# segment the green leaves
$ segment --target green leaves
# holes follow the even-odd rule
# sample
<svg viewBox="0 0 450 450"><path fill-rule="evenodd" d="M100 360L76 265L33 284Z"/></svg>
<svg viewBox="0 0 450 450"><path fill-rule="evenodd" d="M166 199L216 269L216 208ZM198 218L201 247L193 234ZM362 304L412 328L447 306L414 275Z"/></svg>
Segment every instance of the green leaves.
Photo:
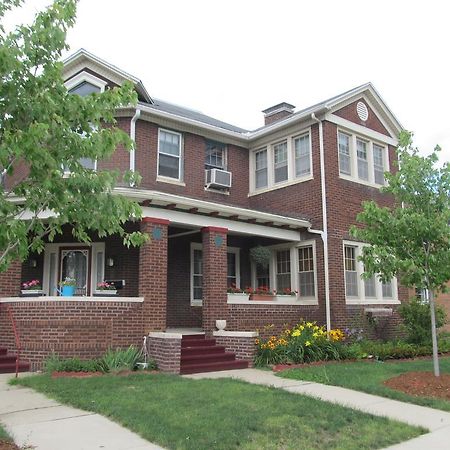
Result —
<svg viewBox="0 0 450 450"><path fill-rule="evenodd" d="M0 270L4 270L13 258L25 259L30 249L41 252L45 236L51 241L62 232L62 226L67 223L73 225L73 235L82 241L89 241L89 234L95 231L101 238L116 233L122 236L126 245L140 245L146 238L135 231L128 235L123 226L127 221L140 219L141 211L137 204L112 193L117 182L133 182L134 186L141 180L138 174L88 170L79 162L83 157L99 161L109 158L119 146L129 151L134 143L126 133L115 127L114 113L117 107L137 104L137 97L133 85L129 82L100 94L94 94L83 97L69 94L63 83L61 57L62 52L66 47L66 32L75 23L76 0L56 0L48 9L38 14L33 24L19 27L8 35L0 34L0 171L6 183L0 185ZM4 12L22 2L12 0L0 0L0 19ZM42 215L51 217L43 221L39 219Z"/></svg>
<svg viewBox="0 0 450 450"><path fill-rule="evenodd" d="M373 202L364 203L362 212L356 218L365 227L352 227L351 232L354 237L372 244L364 249L362 258L367 274L379 273L385 281L393 276L400 276L402 283L407 286L427 287L434 290L441 289L450 278L450 170L448 164L438 167L439 146L427 157L420 156L417 149L412 146L412 133L402 132L399 138L399 146L397 150L399 162L399 171L394 174L385 173L388 184L382 192L392 195L395 205L391 208L381 208ZM425 279L429 279L429 286L425 285Z"/></svg>

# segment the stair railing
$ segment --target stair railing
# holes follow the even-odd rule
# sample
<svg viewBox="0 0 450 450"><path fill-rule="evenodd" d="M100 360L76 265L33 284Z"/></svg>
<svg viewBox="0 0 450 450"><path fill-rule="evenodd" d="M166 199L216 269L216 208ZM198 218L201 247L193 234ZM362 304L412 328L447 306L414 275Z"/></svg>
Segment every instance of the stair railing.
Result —
<svg viewBox="0 0 450 450"><path fill-rule="evenodd" d="M9 318L13 329L16 347L16 368L15 375L16 379L18 377L19 369L19 362L20 358L21 346L20 339L16 324L12 310L9 305L6 307L8 314Z"/></svg>

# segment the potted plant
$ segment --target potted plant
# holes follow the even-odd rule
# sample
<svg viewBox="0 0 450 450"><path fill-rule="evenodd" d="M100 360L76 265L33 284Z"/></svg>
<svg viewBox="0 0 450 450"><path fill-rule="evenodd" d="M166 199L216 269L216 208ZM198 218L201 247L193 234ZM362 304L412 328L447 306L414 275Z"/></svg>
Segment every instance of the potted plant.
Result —
<svg viewBox="0 0 450 450"><path fill-rule="evenodd" d="M257 301L271 301L275 299L276 292L275 290L271 290L268 286L261 286L254 289L251 289L250 296L250 300Z"/></svg>
<svg viewBox="0 0 450 450"><path fill-rule="evenodd" d="M101 281L103 282L98 283L96 289L94 293L94 296L114 296L118 293L117 292L115 285L112 283L108 283L105 281Z"/></svg>
<svg viewBox="0 0 450 450"><path fill-rule="evenodd" d="M75 292L76 284L76 280L72 278L66 277L67 278L59 283L60 289L58 289L59 294L62 296L74 296Z"/></svg>
<svg viewBox="0 0 450 450"><path fill-rule="evenodd" d="M288 297L286 296L296 297L298 293L299 292L295 290L291 290L290 288L284 288L281 292L279 291L278 290L276 295L279 296Z"/></svg>
<svg viewBox="0 0 450 450"><path fill-rule="evenodd" d="M271 250L269 248L258 245L258 246L250 249L250 256L254 263L258 264L259 265L264 268L267 268L269 264L272 254Z"/></svg>
<svg viewBox="0 0 450 450"><path fill-rule="evenodd" d="M41 283L39 280L35 279L36 280L32 280L22 283L21 296L28 297L42 296L43 294Z"/></svg>
<svg viewBox="0 0 450 450"><path fill-rule="evenodd" d="M242 289L237 287L235 283L232 283L227 289L227 298L228 300L239 299L247 299L247 301L249 297L249 293L247 293Z"/></svg>

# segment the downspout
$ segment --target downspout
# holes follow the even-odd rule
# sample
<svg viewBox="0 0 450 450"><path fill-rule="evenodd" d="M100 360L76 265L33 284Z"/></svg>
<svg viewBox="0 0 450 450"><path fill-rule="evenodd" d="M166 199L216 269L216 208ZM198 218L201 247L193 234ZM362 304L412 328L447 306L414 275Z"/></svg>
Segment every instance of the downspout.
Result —
<svg viewBox="0 0 450 450"><path fill-rule="evenodd" d="M322 231L318 233L320 234L323 242L324 262L325 293L326 324L327 331L331 331L331 317L330 300L329 277L329 265L328 242L327 212L326 199L325 165L323 138L323 126L322 121L317 118L313 112L311 115L311 119L318 123L319 127L319 142L320 164L321 186L322 210ZM311 232L318 232L315 230L308 230Z"/></svg>
<svg viewBox="0 0 450 450"><path fill-rule="evenodd" d="M135 113L131 120L130 125L130 137L133 142L133 147L130 151L130 163L129 167L130 171L134 173L135 171L135 159L136 137L136 123L140 116L141 112L141 110L137 108ZM132 183L129 184L132 188L135 185Z"/></svg>

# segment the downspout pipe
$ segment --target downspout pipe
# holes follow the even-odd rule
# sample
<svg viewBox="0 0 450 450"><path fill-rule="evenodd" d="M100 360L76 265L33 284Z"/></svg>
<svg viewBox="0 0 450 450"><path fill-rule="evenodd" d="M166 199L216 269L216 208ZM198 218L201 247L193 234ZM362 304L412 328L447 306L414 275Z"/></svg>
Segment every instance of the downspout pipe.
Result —
<svg viewBox="0 0 450 450"><path fill-rule="evenodd" d="M141 110L138 108L136 108L136 111L130 122L130 137L133 142L133 147L130 151L130 163L129 168L131 172L135 172L135 161L136 139L136 123L139 118L141 114ZM132 183L129 184L132 185Z"/></svg>
<svg viewBox="0 0 450 450"><path fill-rule="evenodd" d="M326 198L325 164L323 137L323 125L322 120L318 119L313 112L311 115L311 119L318 123L319 129L319 142L320 164L321 186L322 212L322 231L316 230L308 230L313 233L318 232L321 236L323 244L324 260L325 295L326 326L327 331L331 331L331 314L330 299L329 276L329 264L328 241L327 211Z"/></svg>

